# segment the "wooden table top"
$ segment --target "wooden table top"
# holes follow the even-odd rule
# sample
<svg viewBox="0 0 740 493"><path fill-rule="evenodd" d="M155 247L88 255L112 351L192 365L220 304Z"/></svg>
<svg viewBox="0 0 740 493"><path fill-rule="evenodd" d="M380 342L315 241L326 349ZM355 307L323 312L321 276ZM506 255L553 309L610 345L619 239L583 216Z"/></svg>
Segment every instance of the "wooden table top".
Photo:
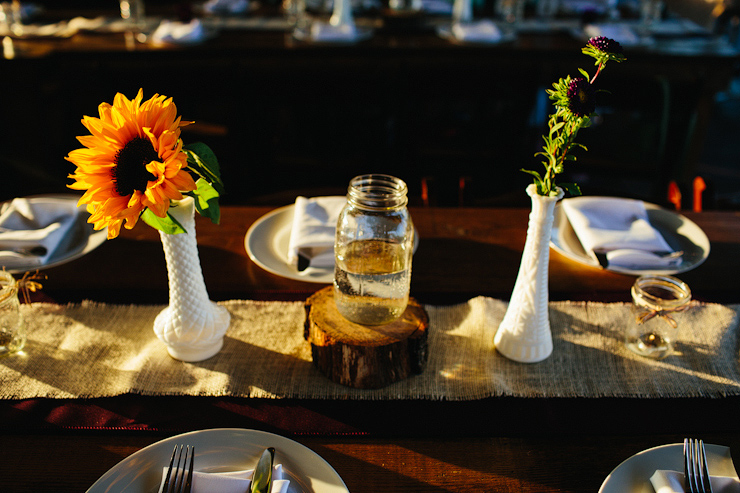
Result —
<svg viewBox="0 0 740 493"><path fill-rule="evenodd" d="M412 207L410 211L421 241L413 260L412 295L424 303L448 304L480 295L508 299L513 288L525 239L529 210L517 208L434 208ZM77 301L84 299L167 304L167 272L158 233L142 224L130 230L123 229L119 238L106 242L81 260L49 269L44 291L57 301ZM325 285L281 278L264 270L247 257L245 238L248 229L257 219L275 209L266 207L226 206L223 210L221 224L215 225L200 217L196 217L201 263L209 293L214 300L275 298L304 299ZM691 286L694 298L704 301L740 302L740 288L728 280L728 274L740 272L740 212L724 212L682 213L703 229L711 242L711 251L707 260L699 267L678 276ZM635 277L581 265L551 250L549 287L551 300L582 300L629 301L629 291Z"/></svg>
<svg viewBox="0 0 740 493"><path fill-rule="evenodd" d="M465 402L373 401L319 401L123 396L102 399L58 401L40 399L0 402L0 447L3 451L3 491L84 491L111 467L138 450L161 439L192 429L231 427L259 429L285 435L311 448L331 464L353 493L387 491L450 492L595 492L614 467L641 450L695 436L711 443L740 447L740 399L539 399L493 398ZM422 301L446 303L481 294L506 298L512 289L525 236L528 211L523 209L458 209L412 208L411 212L421 239L414 261L412 294ZM141 224L79 260L49 270L44 292L56 301L74 301L84 298L108 302L167 303L166 268L157 233ZM197 232L204 275L212 298L302 299L323 286L284 279L262 270L248 258L243 244L247 228L270 208L225 207L219 227L198 219ZM682 276L700 300L738 303L740 296L734 277L740 270L740 212L685 213L706 232L713 246L707 262ZM551 299L628 300L628 290L635 278L586 267L552 252L550 267Z"/></svg>

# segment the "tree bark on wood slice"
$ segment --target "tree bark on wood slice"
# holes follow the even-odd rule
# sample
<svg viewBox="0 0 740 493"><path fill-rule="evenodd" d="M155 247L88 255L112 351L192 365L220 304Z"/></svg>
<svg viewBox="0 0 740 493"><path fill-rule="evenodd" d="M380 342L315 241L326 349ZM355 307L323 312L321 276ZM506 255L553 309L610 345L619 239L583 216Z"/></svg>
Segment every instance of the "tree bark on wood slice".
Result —
<svg viewBox="0 0 740 493"><path fill-rule="evenodd" d="M412 298L402 316L390 324L378 326L367 326L350 322L339 313L335 305L333 287L328 286L308 298L305 304L306 314L304 337L311 345L314 366L333 381L350 387L367 389L380 388L422 372L427 361L428 315L420 304Z"/></svg>

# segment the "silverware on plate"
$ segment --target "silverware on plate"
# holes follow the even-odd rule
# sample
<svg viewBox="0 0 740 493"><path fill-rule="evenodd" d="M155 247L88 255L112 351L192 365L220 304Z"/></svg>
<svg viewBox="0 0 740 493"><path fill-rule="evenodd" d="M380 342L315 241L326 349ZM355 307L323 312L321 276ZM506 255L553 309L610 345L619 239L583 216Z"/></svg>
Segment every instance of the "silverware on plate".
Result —
<svg viewBox="0 0 740 493"><path fill-rule="evenodd" d="M684 486L688 493L712 493L712 487L708 471L706 453L703 440L685 438L684 443Z"/></svg>
<svg viewBox="0 0 740 493"><path fill-rule="evenodd" d="M47 248L41 245L29 247L17 247L8 249L8 251L12 252L19 255L31 257L40 257L46 255L48 251Z"/></svg>
<svg viewBox="0 0 740 493"><path fill-rule="evenodd" d="M270 493L272 486L272 474L275 450L272 446L264 450L255 468L248 488L247 493Z"/></svg>
<svg viewBox="0 0 740 493"><path fill-rule="evenodd" d="M180 445L179 447L175 445L170 461L166 475L164 484L161 491L164 493L191 493L192 481L194 462L194 447Z"/></svg>

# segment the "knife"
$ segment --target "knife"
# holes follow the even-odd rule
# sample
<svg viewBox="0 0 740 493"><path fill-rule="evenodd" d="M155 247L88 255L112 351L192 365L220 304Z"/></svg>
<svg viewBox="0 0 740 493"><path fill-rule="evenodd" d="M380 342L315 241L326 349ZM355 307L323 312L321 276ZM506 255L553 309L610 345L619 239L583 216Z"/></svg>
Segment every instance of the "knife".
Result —
<svg viewBox="0 0 740 493"><path fill-rule="evenodd" d="M613 250L599 249L593 249L593 252L600 265L604 268L609 268L609 253L614 261L616 257L620 260L619 264L624 267L634 262L633 269L643 269L651 265L655 268L668 268L677 266L681 262L684 251L663 252L665 251L647 251L635 249L622 248Z"/></svg>
<svg viewBox="0 0 740 493"><path fill-rule="evenodd" d="M275 450L272 446L264 450L254 470L247 493L270 493L272 485L272 474Z"/></svg>

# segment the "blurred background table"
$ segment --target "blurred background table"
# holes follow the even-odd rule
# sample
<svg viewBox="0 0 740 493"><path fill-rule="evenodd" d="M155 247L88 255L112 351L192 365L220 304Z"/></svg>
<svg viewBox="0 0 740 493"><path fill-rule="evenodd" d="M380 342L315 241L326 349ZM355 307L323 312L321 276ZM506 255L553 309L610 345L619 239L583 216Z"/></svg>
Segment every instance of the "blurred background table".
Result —
<svg viewBox="0 0 740 493"><path fill-rule="evenodd" d="M530 398L496 397L470 401L257 399L209 397L123 395L119 397L87 399L34 399L0 402L0 439L4 491L84 491L108 469L142 447L179 432L216 427L254 428L288 436L314 450L332 464L352 492L424 491L594 492L617 464L643 449L697 436L709 442L740 447L739 398L654 399L602 398ZM512 289L526 232L527 209L467 208L411 208L421 240L414 262L412 295L424 303L442 304L463 301L471 296L486 295L507 299ZM160 242L155 231L141 225L74 262L48 270L43 295L58 302L89 300L113 303L167 303L167 276ZM220 227L198 218L197 231L206 284L213 299L301 300L323 286L280 278L258 268L245 253L244 236L249 226L271 208L226 206ZM681 275L700 301L739 303L740 290L731 277L740 270L740 215L734 212L686 213L708 234L713 250L704 265ZM552 300L628 301L633 277L583 266L551 252L550 287Z"/></svg>
<svg viewBox="0 0 740 493"><path fill-rule="evenodd" d="M14 59L1 59L3 104L2 163L6 179L0 185L0 198L63 191L71 167L62 158L78 145L74 137L83 133L81 115L96 115L99 102L111 102L117 91L133 97L141 86L147 98L156 93L172 96L183 118L197 123L184 129L185 141L204 140L220 158L229 193L223 199L230 204L283 205L305 190L343 191L351 177L367 172L386 172L406 179L415 198L421 196L422 180L428 184L430 202L439 205L499 206L526 205L520 191L529 180L520 167L535 168L550 106L544 91L560 78L592 64L579 50L583 46L578 19L556 30L522 31L513 41L492 45L462 45L437 36L435 27L450 20L439 14L401 28L388 25L376 11L356 14L357 22L374 27L373 37L363 42L341 45L300 42L293 38L278 5L263 4L246 17L233 19L237 28L221 28L199 44L158 46L127 42L124 33L80 32L70 38L14 40ZM599 81L604 92L595 125L579 137L588 148L566 172L591 195L603 194L635 197L664 205L668 181L675 179L687 194L695 174L704 174L709 183L705 206L722 205L712 192L728 188L736 173L705 174L706 156L734 150L731 126L710 129L717 94L727 90L738 69L737 50L723 37L707 32L660 38L648 46L626 46L627 63L612 66ZM107 8L79 9L49 5L37 22L52 22L76 17L117 16L116 4ZM154 18L176 18L180 4L150 2L147 12ZM43 145L36 144L42 128Z"/></svg>

